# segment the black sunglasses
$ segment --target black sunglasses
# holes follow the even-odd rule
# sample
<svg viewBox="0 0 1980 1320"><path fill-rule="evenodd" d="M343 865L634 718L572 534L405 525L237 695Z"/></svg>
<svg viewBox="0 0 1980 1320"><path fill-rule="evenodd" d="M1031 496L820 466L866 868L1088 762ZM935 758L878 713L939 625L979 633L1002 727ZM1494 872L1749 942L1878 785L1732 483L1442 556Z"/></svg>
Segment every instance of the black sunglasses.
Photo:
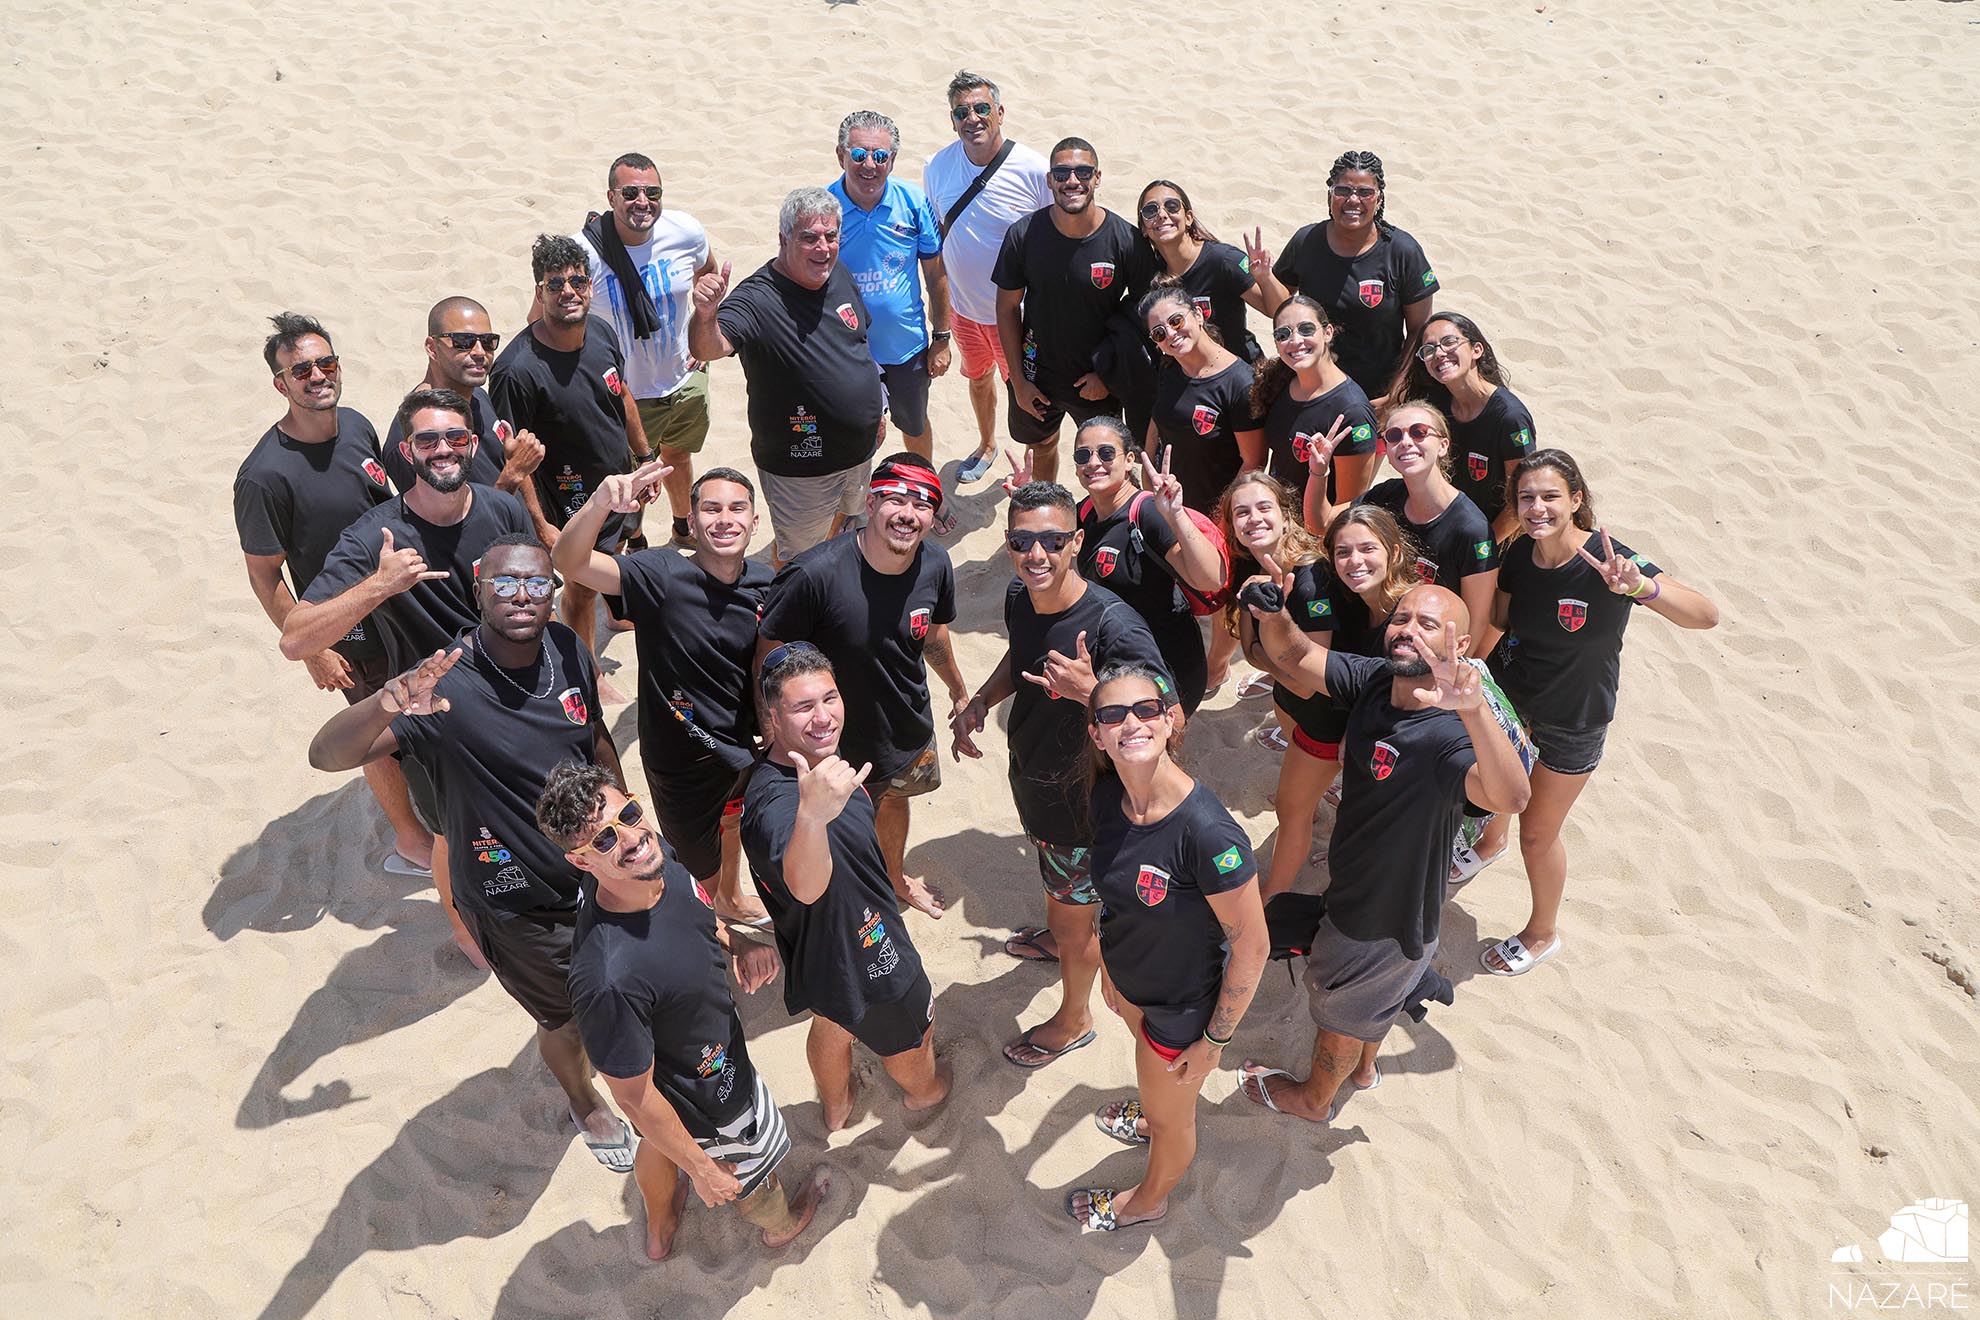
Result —
<svg viewBox="0 0 1980 1320"><path fill-rule="evenodd" d="M973 114L980 118L987 118L992 114L994 107L991 103L979 101L953 106L950 113L956 123L963 123Z"/></svg>
<svg viewBox="0 0 1980 1320"><path fill-rule="evenodd" d="M1076 465L1083 466L1097 458L1102 464L1112 464L1121 452L1117 446L1110 444L1103 444L1098 446L1082 446L1074 449L1073 454Z"/></svg>
<svg viewBox="0 0 1980 1320"><path fill-rule="evenodd" d="M1121 725L1130 713L1143 723L1149 723L1161 718L1166 707L1160 698L1146 698L1127 704L1112 704L1100 706L1093 712L1092 721L1094 725L1111 727Z"/></svg>
<svg viewBox="0 0 1980 1320"><path fill-rule="evenodd" d="M1140 214L1143 219L1152 219L1165 212L1171 216L1180 215L1183 209L1183 204L1179 198L1171 197L1163 199L1147 201L1140 206Z"/></svg>
<svg viewBox="0 0 1980 1320"><path fill-rule="evenodd" d="M779 645L766 654L760 671L763 675L767 675L800 653L818 650L815 646L807 642L799 641Z"/></svg>
<svg viewBox="0 0 1980 1320"><path fill-rule="evenodd" d="M1026 555L1034 545L1042 546L1048 555L1056 555L1062 552L1076 533L1071 531L1050 531L1038 532L1022 530L1007 531L1006 541L1008 548L1014 553Z"/></svg>
<svg viewBox="0 0 1980 1320"><path fill-rule="evenodd" d="M618 194L623 201L630 202L638 200L643 195L647 200L657 203L662 199L662 185L623 185L618 188Z"/></svg>
<svg viewBox="0 0 1980 1320"><path fill-rule="evenodd" d="M445 332L434 337L446 341L456 352L467 352L472 350L477 344L491 354L497 351L501 340L500 333Z"/></svg>
<svg viewBox="0 0 1980 1320"><path fill-rule="evenodd" d="M545 289L554 294L562 292L567 285L574 291L583 292L591 287L592 281L588 273L568 276L549 276L543 282Z"/></svg>
<svg viewBox="0 0 1980 1320"><path fill-rule="evenodd" d="M338 375L340 368L338 355L332 354L316 358L297 361L285 369L287 375L299 382L307 380L314 372L319 370L327 377ZM279 369L275 374L279 376L285 373Z"/></svg>
<svg viewBox="0 0 1980 1320"><path fill-rule="evenodd" d="M1315 322L1308 319L1285 326L1276 326L1272 332L1274 341L1280 343L1288 342L1296 331L1302 337L1311 338L1318 334L1320 326Z"/></svg>
<svg viewBox="0 0 1980 1320"><path fill-rule="evenodd" d="M1087 164L1077 165L1055 165L1050 168L1051 178L1057 182L1064 182L1076 177L1083 182L1090 181L1098 170L1096 166Z"/></svg>

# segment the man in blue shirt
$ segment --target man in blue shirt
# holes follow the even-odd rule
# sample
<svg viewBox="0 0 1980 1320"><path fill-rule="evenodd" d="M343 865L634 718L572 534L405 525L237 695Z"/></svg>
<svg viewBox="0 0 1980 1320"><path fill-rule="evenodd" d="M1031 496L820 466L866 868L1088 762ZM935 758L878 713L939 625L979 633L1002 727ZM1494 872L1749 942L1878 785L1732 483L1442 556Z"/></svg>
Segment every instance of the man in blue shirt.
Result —
<svg viewBox="0 0 1980 1320"><path fill-rule="evenodd" d="M869 343L885 382L888 410L908 449L932 463L933 449L927 410L929 380L946 372L951 360L950 308L938 223L925 193L917 184L892 179L899 149L899 132L891 118L864 109L848 115L839 126L837 153L843 174L828 187L842 206L839 261L851 272L872 320ZM928 288L925 312L920 284ZM914 268L918 261L922 278L917 282Z"/></svg>

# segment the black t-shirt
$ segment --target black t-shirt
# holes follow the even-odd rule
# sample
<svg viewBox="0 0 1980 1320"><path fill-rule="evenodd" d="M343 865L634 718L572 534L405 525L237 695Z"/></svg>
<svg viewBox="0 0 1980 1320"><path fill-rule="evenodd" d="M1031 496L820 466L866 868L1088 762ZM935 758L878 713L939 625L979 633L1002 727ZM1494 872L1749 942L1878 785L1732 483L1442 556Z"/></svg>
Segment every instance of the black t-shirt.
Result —
<svg viewBox="0 0 1980 1320"><path fill-rule="evenodd" d="M1110 773L1097 779L1092 796L1093 843L1089 857L1091 877L1102 904L1099 925L1102 956L1114 985L1129 1002L1146 1011L1183 1017L1209 1012L1219 995L1229 946L1207 896L1236 890L1257 876L1250 840L1213 792L1199 781L1180 805L1159 821L1137 826L1124 814L1122 781Z"/></svg>
<svg viewBox="0 0 1980 1320"><path fill-rule="evenodd" d="M1338 584L1326 564L1316 561L1293 568L1294 585L1285 605L1286 612L1299 628L1308 633L1329 633L1328 648L1334 646L1336 588ZM1318 692L1303 698L1283 684L1274 681L1274 702L1309 734L1315 729L1325 729L1339 707L1329 696Z"/></svg>
<svg viewBox="0 0 1980 1320"><path fill-rule="evenodd" d="M692 768L712 758L737 776L754 760L755 706L750 689L759 618L772 576L769 567L747 559L736 583L725 583L673 549L656 548L618 556L623 617L632 622L639 661L639 732L644 763L662 774Z"/></svg>
<svg viewBox="0 0 1980 1320"><path fill-rule="evenodd" d="M1084 631L1095 674L1114 662L1139 662L1169 674L1153 635L1139 614L1106 588L1089 583L1079 599L1058 614L1040 615L1020 582L1013 580L1007 592L1004 612L1014 696L1007 734L1009 778L1021 823L1028 836L1062 846L1083 846L1089 842L1083 758L1091 752L1086 707L1080 702L1060 699L1022 675L1043 675L1046 656L1054 650L1067 657L1076 656L1079 633Z"/></svg>
<svg viewBox="0 0 1980 1320"><path fill-rule="evenodd" d="M1226 243L1211 241L1204 245L1196 260L1179 278L1182 288L1189 294L1198 313L1216 327L1224 346L1241 357L1248 357L1245 295L1256 285L1248 257L1243 250Z"/></svg>
<svg viewBox="0 0 1980 1320"><path fill-rule="evenodd" d="M1344 259L1334 253L1325 236L1331 221L1322 221L1299 229L1273 266L1274 274L1290 292L1303 293L1327 307L1330 318L1338 327L1334 343L1337 362L1371 398L1387 394L1399 363L1406 336L1404 308L1434 294L1440 286L1418 242L1408 233L1385 224L1380 227L1375 245L1359 256Z"/></svg>
<svg viewBox="0 0 1980 1320"><path fill-rule="evenodd" d="M956 616L954 570L944 547L924 539L908 569L897 575L874 570L860 551L857 531L827 540L797 556L778 573L770 589L761 625L761 635L781 641L809 641L832 660L846 713L841 755L855 766L872 762L871 782L881 782L905 769L934 739L934 723L924 655L925 641L932 628L952 622Z"/></svg>
<svg viewBox="0 0 1980 1320"><path fill-rule="evenodd" d="M1448 392L1438 391L1443 397L1437 401L1449 417L1453 463L1451 482L1477 504L1489 522L1496 519L1507 505L1508 466L1534 451L1536 432L1531 412L1510 390L1499 386L1488 398L1478 417L1463 422L1450 409Z"/></svg>
<svg viewBox="0 0 1980 1320"><path fill-rule="evenodd" d="M762 472L790 477L827 475L860 465L875 452L883 409L883 390L868 340L871 317L844 263L835 264L826 283L816 290L806 288L765 264L732 288L717 310L718 327L735 349L745 373L752 459Z"/></svg>
<svg viewBox="0 0 1980 1320"><path fill-rule="evenodd" d="M1334 458L1368 455L1377 451L1376 419L1367 395L1351 377L1310 400L1302 401L1294 398L1290 384L1271 404L1263 421L1270 473L1297 492L1304 492L1310 473L1309 462L1312 450L1322 442L1337 421L1345 418L1351 428L1334 450ZM1330 467L1328 474L1328 502L1337 502L1336 471Z"/></svg>
<svg viewBox="0 0 1980 1320"><path fill-rule="evenodd" d="M786 967L785 1000L788 1012L810 1011L850 1030L871 1006L895 1003L911 989L921 971L921 959L908 937L876 833L873 801L862 785L826 830L833 871L824 893L809 906L793 898L784 881L785 856L796 822L800 799L795 767L764 760L752 772L745 791L740 837L761 897L772 918L778 947Z"/></svg>
<svg viewBox="0 0 1980 1320"><path fill-rule="evenodd" d="M1508 642L1494 671L1521 716L1532 723L1581 728L1604 726L1613 719L1619 685L1620 651L1635 602L1608 589L1600 574L1577 555L1559 568L1545 568L1533 562L1533 542L1522 535L1512 543L1501 566L1497 590L1509 596ZM1612 536L1615 553L1633 558L1647 580L1662 570ZM1589 553L1601 556L1600 536L1588 537Z"/></svg>
<svg viewBox="0 0 1980 1320"><path fill-rule="evenodd" d="M499 670L469 637L479 627L465 629L457 640L465 652L434 689L450 708L432 715L398 715L390 724L402 752L427 770L443 803L453 899L457 905L511 911L571 910L577 906L581 874L566 860L563 849L539 833L534 808L552 768L565 761L595 763L595 720L602 716L591 657L572 630L554 621L546 625L540 661L523 670Z"/></svg>
<svg viewBox="0 0 1980 1320"><path fill-rule="evenodd" d="M448 526L431 525L411 512L402 495L379 505L346 528L303 598L310 603L323 602L358 584L378 569L384 529L391 529L395 550L410 547L419 550L429 570L447 572L449 577L419 582L380 604L369 618L383 641L387 661L397 674L450 643L464 629L480 623L473 590L480 559L491 542L505 533L533 531L526 509L517 497L490 487L472 486L469 511L460 523Z"/></svg>
<svg viewBox="0 0 1980 1320"><path fill-rule="evenodd" d="M328 442L301 442L271 426L241 463L234 485L234 513L241 550L250 555L283 555L293 595L300 602L345 528L390 497L376 435L369 422L353 409L337 409L338 434ZM355 664L383 655L383 646L366 619L332 647Z"/></svg>
<svg viewBox="0 0 1980 1320"><path fill-rule="evenodd" d="M1075 380L1094 370L1093 355L1105 337L1108 318L1125 305L1129 309L1151 279L1154 256L1130 222L1109 211L1096 231L1082 239L1065 236L1052 221L1052 205L1017 220L1006 232L991 275L998 288L1023 291L1024 358L1021 364L1024 376L1051 399L1062 402L1076 396Z"/></svg>
<svg viewBox="0 0 1980 1320"><path fill-rule="evenodd" d="M588 315L583 343L574 353L555 350L541 342L529 327L513 338L498 358L490 374L490 395L496 412L516 428L533 432L546 452L535 473L539 502L546 518L559 528L584 504L606 476L630 471L630 451L626 431L627 387L625 357L610 322Z"/></svg>
<svg viewBox="0 0 1980 1320"><path fill-rule="evenodd" d="M470 394L471 416L469 425L478 438L474 456L468 464L467 479L472 482L492 486L496 484L506 460L506 444L513 434L513 427L497 418L492 401L485 389L477 388ZM417 478L416 470L399 448L408 433L395 414L384 447L384 465L395 487L401 494L411 489Z"/></svg>
<svg viewBox="0 0 1980 1320"><path fill-rule="evenodd" d="M1489 521L1471 500L1460 492L1444 512L1424 525L1411 521L1406 514L1407 490L1401 477L1374 484L1357 502L1377 506L1392 514L1412 543L1416 553L1415 568L1418 580L1460 592L1462 579L1497 569L1499 561L1497 547L1492 537Z"/></svg>
<svg viewBox="0 0 1980 1320"><path fill-rule="evenodd" d="M1193 706L1202 693L1189 691L1193 676L1207 667L1202 636L1193 613L1166 558L1178 542L1174 532L1150 496L1143 492L1131 495L1127 503L1111 517L1100 518L1090 498L1081 501L1079 525L1084 534L1079 559L1080 576L1113 592L1144 619L1155 639L1166 669L1178 681L1185 704Z"/></svg>
<svg viewBox="0 0 1980 1320"><path fill-rule="evenodd" d="M1211 514L1225 488L1242 468L1242 456L1235 439L1238 432L1260 430L1263 423L1251 412L1255 369L1241 358L1209 377L1191 377L1174 359L1164 357L1157 372L1153 417L1161 443L1172 450L1171 469L1181 483L1187 506Z"/></svg>
<svg viewBox="0 0 1980 1320"><path fill-rule="evenodd" d="M706 894L679 863L669 860L663 872L664 887L657 905L645 912L627 913L604 909L590 893L581 905L575 929L568 979L573 1012L587 1055L603 1075L638 1079L648 1072L691 1136L706 1141L749 1112L756 1079L729 985L727 957L717 939L715 918Z"/></svg>
<svg viewBox="0 0 1980 1320"><path fill-rule="evenodd" d="M1327 656L1326 679L1329 692L1351 708L1341 750L1343 792L1326 859L1333 879L1327 892L1327 914L1342 933L1356 940L1396 939L1406 957L1417 958L1438 938L1452 846L1463 818L1465 776L1477 757L1460 715L1441 709L1401 711L1390 700L1392 681L1387 661L1333 651Z"/></svg>

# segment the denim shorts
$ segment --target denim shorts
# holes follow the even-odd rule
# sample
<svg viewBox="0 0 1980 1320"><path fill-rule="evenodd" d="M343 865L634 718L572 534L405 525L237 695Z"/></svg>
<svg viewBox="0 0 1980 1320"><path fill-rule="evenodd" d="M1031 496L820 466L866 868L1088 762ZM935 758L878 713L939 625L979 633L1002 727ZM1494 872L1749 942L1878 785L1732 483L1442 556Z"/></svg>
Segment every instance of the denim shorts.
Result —
<svg viewBox="0 0 1980 1320"><path fill-rule="evenodd" d="M1558 775L1581 775L1591 773L1599 764L1602 757L1608 725L1577 727L1532 723L1529 732L1537 750L1538 763Z"/></svg>

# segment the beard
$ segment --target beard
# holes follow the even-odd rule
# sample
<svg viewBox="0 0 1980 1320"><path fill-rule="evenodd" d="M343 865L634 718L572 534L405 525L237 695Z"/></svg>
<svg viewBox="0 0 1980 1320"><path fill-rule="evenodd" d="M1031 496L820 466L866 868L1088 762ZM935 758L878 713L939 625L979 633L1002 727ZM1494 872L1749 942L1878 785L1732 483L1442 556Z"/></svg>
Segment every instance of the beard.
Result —
<svg viewBox="0 0 1980 1320"><path fill-rule="evenodd" d="M451 476L441 477L432 471L430 464L418 464L417 469L418 479L428 485L439 493L450 494L460 489L467 482L467 458L463 455L458 457L457 465Z"/></svg>
<svg viewBox="0 0 1980 1320"><path fill-rule="evenodd" d="M1419 678L1427 676L1431 673L1431 665L1420 653L1413 652L1405 657L1398 657L1392 649L1385 657L1389 675L1396 678Z"/></svg>

